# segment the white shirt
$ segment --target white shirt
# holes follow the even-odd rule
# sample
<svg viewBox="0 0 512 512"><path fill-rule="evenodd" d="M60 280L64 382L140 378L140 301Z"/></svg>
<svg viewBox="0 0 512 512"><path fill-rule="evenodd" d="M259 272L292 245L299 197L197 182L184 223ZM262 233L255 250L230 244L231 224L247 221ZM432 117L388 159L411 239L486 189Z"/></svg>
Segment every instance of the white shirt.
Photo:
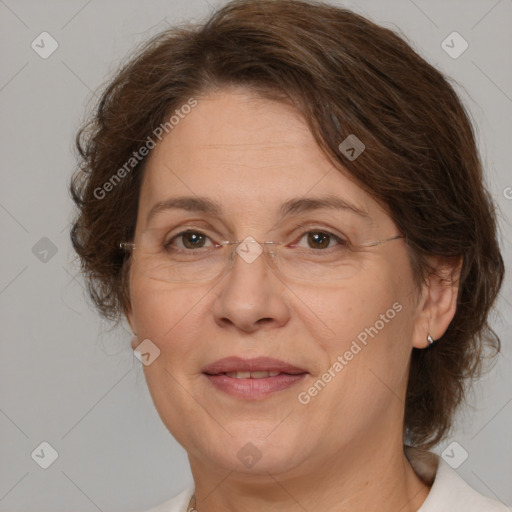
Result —
<svg viewBox="0 0 512 512"><path fill-rule="evenodd" d="M405 453L416 474L431 486L428 496L417 512L512 512L512 509L499 502L484 496L473 489L440 457L434 453L420 450L406 446ZM188 512L187 508L194 491L194 486L191 485L170 500L145 512Z"/></svg>

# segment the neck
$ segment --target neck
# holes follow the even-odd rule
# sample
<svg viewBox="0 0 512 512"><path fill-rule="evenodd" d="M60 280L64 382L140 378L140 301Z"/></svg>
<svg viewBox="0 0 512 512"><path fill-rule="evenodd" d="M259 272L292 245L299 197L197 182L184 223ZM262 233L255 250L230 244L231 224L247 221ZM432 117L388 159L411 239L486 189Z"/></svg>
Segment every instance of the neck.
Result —
<svg viewBox="0 0 512 512"><path fill-rule="evenodd" d="M386 444L373 445L366 440L360 444L352 443L340 452L321 457L304 465L282 473L262 472L258 475L228 471L219 467L211 468L190 457L190 462L195 484L195 503L193 507L197 512L236 511L258 512L263 509L270 512L290 512L298 510L321 510L325 512L352 512L364 510L378 510L382 512L416 512L427 497L430 488L415 473L404 454L402 437Z"/></svg>

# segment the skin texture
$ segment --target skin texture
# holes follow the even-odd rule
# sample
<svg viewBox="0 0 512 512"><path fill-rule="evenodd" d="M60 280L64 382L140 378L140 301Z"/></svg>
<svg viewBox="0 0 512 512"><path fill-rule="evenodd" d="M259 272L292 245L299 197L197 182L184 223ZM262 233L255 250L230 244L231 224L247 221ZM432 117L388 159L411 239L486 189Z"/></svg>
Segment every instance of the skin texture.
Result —
<svg viewBox="0 0 512 512"><path fill-rule="evenodd" d="M149 390L162 421L188 453L195 484L198 512L225 510L261 511L315 510L332 511L416 511L426 498L430 487L419 480L404 456L402 422L411 348L426 348L428 332L437 340L446 330L455 312L457 287L433 277L419 290L415 285L404 240L398 240L361 252L362 270L335 285L291 282L272 272L260 257L250 265L237 257L231 271L217 281L206 283L167 283L143 276L133 264L130 273L131 310L126 316L139 341L149 338L162 352L144 371ZM249 235L260 241L275 240L278 207L288 199L333 194L366 209L374 222L367 224L353 216L349 218L374 241L399 234L393 220L368 194L336 169L320 150L303 120L290 106L257 97L242 89L224 89L197 99L199 104L151 152L142 186L136 235L146 228L146 214L157 201L180 196L203 196L217 201L223 206L223 215L211 218L202 213L173 210L173 216L185 220L207 219L219 234L219 240L242 240ZM231 355L246 357L267 356L283 360L310 372L300 384L261 400L242 400L217 391L200 371L205 365ZM348 348L364 329L374 325L397 301L403 309L305 406L296 399L299 392L308 389ZM236 453L249 442L258 448L262 458L250 469L239 460ZM320 222L333 218L331 209L302 214L301 220Z"/></svg>

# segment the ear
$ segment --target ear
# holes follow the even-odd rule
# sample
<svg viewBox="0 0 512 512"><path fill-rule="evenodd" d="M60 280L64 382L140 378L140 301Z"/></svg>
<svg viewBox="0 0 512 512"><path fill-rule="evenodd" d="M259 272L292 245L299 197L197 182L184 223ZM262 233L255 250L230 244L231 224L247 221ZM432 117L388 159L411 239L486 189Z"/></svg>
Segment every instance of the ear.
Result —
<svg viewBox="0 0 512 512"><path fill-rule="evenodd" d="M426 337L430 334L435 341L441 338L448 328L456 312L460 275L462 264L462 258L451 258L431 257L429 261L434 270L428 277L426 282L422 286L421 295L417 307L417 314L415 322L412 341L415 348L425 348L429 345Z"/></svg>

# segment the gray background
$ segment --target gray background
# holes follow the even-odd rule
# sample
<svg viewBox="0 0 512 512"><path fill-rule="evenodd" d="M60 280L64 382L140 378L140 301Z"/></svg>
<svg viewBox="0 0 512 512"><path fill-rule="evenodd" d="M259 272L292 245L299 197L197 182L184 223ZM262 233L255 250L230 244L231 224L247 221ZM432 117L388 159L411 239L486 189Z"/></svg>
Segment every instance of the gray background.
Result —
<svg viewBox="0 0 512 512"><path fill-rule="evenodd" d="M140 511L172 497L191 481L185 452L170 436L154 409L144 381L139 361L131 354L129 329L110 330L88 306L68 239L71 204L66 187L74 166L73 137L95 92L136 44L171 24L193 18L198 20L222 2L197 0L103 1L30 1L0 0L0 111L1 155L0 220L2 237L0 268L1 347L0 394L0 511ZM512 48L512 0L405 0L337 1L391 28L397 28L425 58L455 79L474 120L491 191L500 209L505 259L510 264L511 250L509 220L512 206L511 142L512 128L512 72L509 54ZM491 373L475 389L471 407L464 410L452 437L435 451L440 453L452 442L458 442L470 455L456 471L477 490L512 506L512 400L511 281L507 276L494 325L503 341L503 352ZM455 60L442 50L441 43L452 31L458 31L469 44L468 50ZM31 47L31 42L45 30L60 44L56 52L44 60ZM44 471L30 456L43 440L51 444L60 456Z"/></svg>

